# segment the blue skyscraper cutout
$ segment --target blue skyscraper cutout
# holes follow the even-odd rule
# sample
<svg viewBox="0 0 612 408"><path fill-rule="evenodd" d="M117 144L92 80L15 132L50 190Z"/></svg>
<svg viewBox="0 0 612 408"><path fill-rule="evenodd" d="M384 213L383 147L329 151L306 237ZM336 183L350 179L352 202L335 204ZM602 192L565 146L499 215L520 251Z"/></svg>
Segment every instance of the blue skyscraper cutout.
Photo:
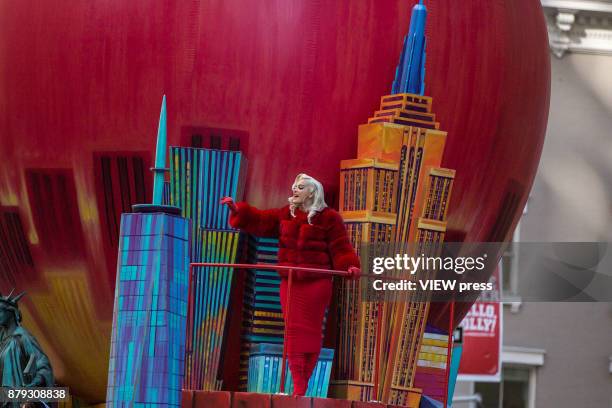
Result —
<svg viewBox="0 0 612 408"><path fill-rule="evenodd" d="M392 86L391 94L411 93L414 94L424 95L425 85L425 64L426 54L425 49L426 45L425 30L427 11L422 0L412 8L412 12L410 26L408 34L404 38L403 47Z"/></svg>

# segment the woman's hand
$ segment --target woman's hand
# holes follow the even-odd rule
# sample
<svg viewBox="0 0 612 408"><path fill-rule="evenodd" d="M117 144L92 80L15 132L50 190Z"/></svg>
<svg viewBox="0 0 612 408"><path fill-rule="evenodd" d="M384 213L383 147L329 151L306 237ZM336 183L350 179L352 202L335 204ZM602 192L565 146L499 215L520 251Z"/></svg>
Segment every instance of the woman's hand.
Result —
<svg viewBox="0 0 612 408"><path fill-rule="evenodd" d="M223 205L227 205L227 206L232 213L236 213L238 209L237 208L235 204L233 199L230 197L225 197L221 199L220 204Z"/></svg>
<svg viewBox="0 0 612 408"><path fill-rule="evenodd" d="M361 275L361 271L360 268L354 266L350 266L348 270L349 274L347 277L350 279L359 279Z"/></svg>

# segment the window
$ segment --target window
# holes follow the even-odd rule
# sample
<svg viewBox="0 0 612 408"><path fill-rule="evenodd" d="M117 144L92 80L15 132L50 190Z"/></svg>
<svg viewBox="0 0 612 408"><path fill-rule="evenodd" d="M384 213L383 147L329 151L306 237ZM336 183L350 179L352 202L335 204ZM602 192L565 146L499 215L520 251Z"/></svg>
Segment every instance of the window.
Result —
<svg viewBox="0 0 612 408"><path fill-rule="evenodd" d="M186 126L182 128L181 133L182 135L180 145L198 148L237 151L242 151L245 155L248 154L248 140L249 136L248 132L242 130L223 128L218 128Z"/></svg>
<svg viewBox="0 0 612 408"><path fill-rule="evenodd" d="M209 135L210 139L209 146L211 149L220 149L222 148L221 139L221 135L219 134L211 134Z"/></svg>
<svg viewBox="0 0 612 408"><path fill-rule="evenodd" d="M110 287L114 287L115 283L117 254L117 248L119 241L121 213L132 212L132 205L150 202L151 198L152 175L148 170L150 166L150 154L146 152L95 152L94 154L94 174L99 218L103 239L103 246L107 264L106 275Z"/></svg>
<svg viewBox="0 0 612 408"><path fill-rule="evenodd" d="M502 301L512 307L512 312L518 312L521 303L521 299L518 292L519 260L519 244L520 240L521 220L516 227L511 240L500 260L499 265L502 283ZM522 216L527 215L527 202L522 212Z"/></svg>
<svg viewBox="0 0 612 408"><path fill-rule="evenodd" d="M520 239L520 222L516 228L513 235L512 240L508 245L500 261L500 269L502 280L502 287L503 299L512 298L517 296L518 280L518 243Z"/></svg>
<svg viewBox="0 0 612 408"><path fill-rule="evenodd" d="M37 273L30 250L28 239L17 207L6 207L0 205L0 280L5 286L12 287L21 286L24 282L28 282L37 277Z"/></svg>
<svg viewBox="0 0 612 408"><path fill-rule="evenodd" d="M202 148L203 146L203 139L202 134L198 133L195 133L191 135L191 142L190 146L196 148Z"/></svg>
<svg viewBox="0 0 612 408"><path fill-rule="evenodd" d="M543 366L546 351L542 349L508 346L504 346L501 354L502 367L501 382L497 383L491 382L486 383L482 382L473 383L472 393L474 394L464 401L480 400L481 404L471 402L468 408L535 408L536 392L536 368Z"/></svg>
<svg viewBox="0 0 612 408"><path fill-rule="evenodd" d="M480 395L482 402L479 408L534 408L535 394L535 367L507 365L502 368L502 381L499 383L475 383L475 393Z"/></svg>
<svg viewBox="0 0 612 408"><path fill-rule="evenodd" d="M29 168L24 170L29 202L36 231L41 244L45 249L46 254L54 258L70 262L84 259L84 237L78 204L76 188L72 169L47 169Z"/></svg>

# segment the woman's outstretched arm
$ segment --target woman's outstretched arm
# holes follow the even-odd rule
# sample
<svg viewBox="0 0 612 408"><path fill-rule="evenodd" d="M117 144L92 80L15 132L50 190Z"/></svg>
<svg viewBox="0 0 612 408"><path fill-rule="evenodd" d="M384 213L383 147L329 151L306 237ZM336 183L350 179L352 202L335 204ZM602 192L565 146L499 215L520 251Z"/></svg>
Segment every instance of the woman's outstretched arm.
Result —
<svg viewBox="0 0 612 408"><path fill-rule="evenodd" d="M234 228L239 229L251 234L261 237L279 237L279 226L281 213L285 208L276 209L260 210L244 202L234 203L231 198L226 197L220 203L227 205L230 210L229 224Z"/></svg>

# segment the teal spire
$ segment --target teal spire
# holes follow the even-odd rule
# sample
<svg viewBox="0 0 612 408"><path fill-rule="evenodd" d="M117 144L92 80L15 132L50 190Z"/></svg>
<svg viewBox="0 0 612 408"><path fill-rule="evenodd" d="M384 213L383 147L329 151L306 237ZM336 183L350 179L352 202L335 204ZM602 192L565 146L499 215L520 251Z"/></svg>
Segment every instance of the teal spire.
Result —
<svg viewBox="0 0 612 408"><path fill-rule="evenodd" d="M425 30L427 12L422 0L415 5L412 10L409 32L404 38L403 47L399 63L396 69L395 79L393 81L391 94L406 93L418 94L423 95L425 83L425 62L426 54L425 49L426 45Z"/></svg>
<svg viewBox="0 0 612 408"><path fill-rule="evenodd" d="M153 196L152 205L162 205L162 200L164 180L164 174L166 170L165 163L166 155L167 133L166 95L163 95L157 135L157 140L155 161L155 165L153 169L154 175Z"/></svg>

